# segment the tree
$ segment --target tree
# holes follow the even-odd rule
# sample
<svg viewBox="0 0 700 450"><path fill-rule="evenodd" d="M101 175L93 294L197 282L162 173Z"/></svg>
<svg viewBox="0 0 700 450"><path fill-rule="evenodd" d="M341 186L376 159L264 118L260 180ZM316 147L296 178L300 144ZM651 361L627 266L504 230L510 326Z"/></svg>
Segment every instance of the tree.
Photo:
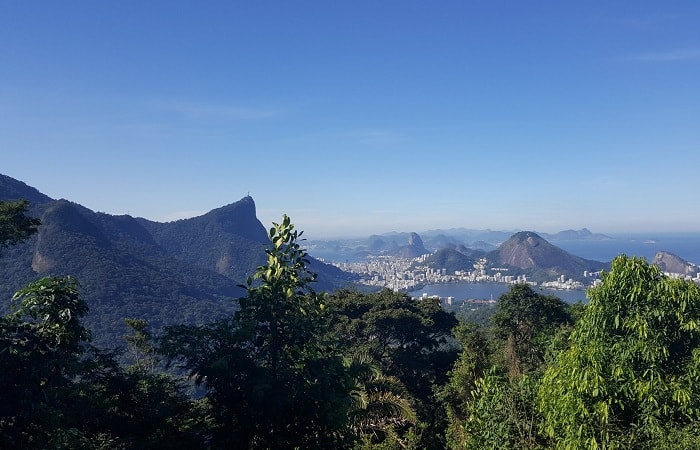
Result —
<svg viewBox="0 0 700 450"><path fill-rule="evenodd" d="M496 336L505 341L505 362L510 377L514 378L537 369L544 363L544 359L549 339L559 326L572 323L572 319L568 311L568 307L565 302L555 296L539 294L526 284L514 284L507 293L502 294L499 298L496 311L492 318Z"/></svg>
<svg viewBox="0 0 700 450"><path fill-rule="evenodd" d="M329 311L329 331L346 353L366 352L376 363L383 374L400 379L414 399L419 423L417 427L422 429L420 444L422 448L442 447L445 415L435 396L435 389L447 382L447 373L454 363L458 351L450 333L457 324L455 316L444 311L436 299L412 299L408 294L387 290L366 294L351 290L341 290L327 296L326 307ZM397 429L398 434L410 431Z"/></svg>
<svg viewBox="0 0 700 450"><path fill-rule="evenodd" d="M462 448L468 437L465 433L465 423L471 414L470 405L473 399L473 392L476 388L477 381L481 379L491 366L491 356L490 345L487 334L483 328L475 323L465 322L458 325L454 332L455 336L463 348L459 357L448 374L450 379L439 391L439 398L446 410L447 416L446 443L449 448Z"/></svg>
<svg viewBox="0 0 700 450"><path fill-rule="evenodd" d="M316 276L307 269L307 255L298 242L300 235L285 214L281 223L274 223L269 232L271 246L267 250L267 263L259 267L246 284L247 296L239 300L240 308L233 317L201 327L172 327L166 330L161 343L161 351L173 358L181 360L193 379L206 388L212 416L215 422L212 445L218 448L319 448L342 445L348 430L347 417L351 402L343 359L322 338L324 306L309 285Z"/></svg>
<svg viewBox="0 0 700 450"><path fill-rule="evenodd" d="M570 347L561 353L547 369L539 387L539 407L544 417L544 430L558 448L668 448L668 435L672 435L695 449L700 442L694 433L700 418L700 289L694 283L669 278L640 258L630 258L623 255L613 260L610 272L602 275L602 284L587 291L590 301L570 337Z"/></svg>
<svg viewBox="0 0 700 450"><path fill-rule="evenodd" d="M13 299L13 312L0 320L0 385L4 386L0 394L0 429L4 446L15 447L39 447L50 437L60 411L62 393L76 374L80 357L84 350L83 344L89 340L89 332L80 323L79 319L87 313L89 307L78 297L78 283L70 277L65 278L49 277L31 283L16 293Z"/></svg>
<svg viewBox="0 0 700 450"><path fill-rule="evenodd" d="M26 216L29 204L27 200L18 200L16 201L0 201L0 249L6 246L15 244L27 238L36 232L40 223L39 219L33 218Z"/></svg>
<svg viewBox="0 0 700 450"><path fill-rule="evenodd" d="M148 324L145 320L139 319L128 318L123 321L134 333L123 337L127 343L128 357L132 363L131 370L138 372L150 374L154 373L157 363L157 358L156 349L153 343L153 337L151 333L148 329Z"/></svg>
<svg viewBox="0 0 700 450"><path fill-rule="evenodd" d="M572 320L568 305L556 297L539 294L526 284L516 284L500 297L489 329L485 330L474 324L465 324L456 329L456 334L462 346L460 357L450 373L449 383L441 390L440 397L448 413L447 442L450 448L538 448L544 441L538 429L541 420L536 401L537 387L550 350L558 347L568 334Z"/></svg>
<svg viewBox="0 0 700 450"><path fill-rule="evenodd" d="M500 449L518 449L541 448L541 440L538 434L539 415L536 409L536 380L526 375L511 379L495 365L488 371L475 381L475 386L471 393L471 399L467 404L467 412L459 442L451 442L453 448L462 448L478 450L483 448Z"/></svg>
<svg viewBox="0 0 700 450"><path fill-rule="evenodd" d="M307 292L310 283L315 280L316 275L307 269L309 262L307 255L298 242L299 235L286 214L280 224L274 223L268 234L273 247L266 249L267 257L267 264L258 268L254 276L247 279L247 297L240 299L240 309L236 314L236 321L240 329L255 346L255 358L259 364L270 369L271 381L276 382L284 369L294 365L303 353L307 344L316 337L322 305L313 293Z"/></svg>
<svg viewBox="0 0 700 450"><path fill-rule="evenodd" d="M411 425L416 425L417 419L412 398L403 383L395 377L386 375L382 372L370 354L363 351L346 358L345 364L351 383L350 395L353 400L348 413L349 425L352 432L370 448L380 443L388 448L393 446L403 448L410 444L397 431Z"/></svg>

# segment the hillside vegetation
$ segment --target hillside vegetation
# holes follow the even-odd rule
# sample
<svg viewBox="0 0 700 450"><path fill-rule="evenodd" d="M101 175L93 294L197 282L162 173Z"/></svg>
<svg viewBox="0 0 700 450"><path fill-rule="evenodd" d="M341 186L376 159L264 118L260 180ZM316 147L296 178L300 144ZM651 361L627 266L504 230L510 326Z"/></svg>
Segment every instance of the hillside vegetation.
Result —
<svg viewBox="0 0 700 450"><path fill-rule="evenodd" d="M266 229L256 217L256 206L251 196L213 210L201 216L167 223L155 222L126 215L117 216L93 211L69 200L54 200L21 182L0 174L0 201L12 202L20 198L27 199L27 215L41 221L38 232L16 245L6 248L0 262L0 297L6 298L31 281L44 276L72 277L80 282L80 290L92 313L84 318L85 326L92 331L94 342L103 347L119 345L128 329L123 323L123 317L138 317L148 321L154 329L176 324L203 324L231 314L237 307L236 299L245 295L244 282L265 259ZM310 266L318 275L317 290L332 290L352 283L353 277L336 268L311 259ZM0 313L9 312L9 304L3 302L0 306Z"/></svg>
<svg viewBox="0 0 700 450"><path fill-rule="evenodd" d="M123 351L109 352L94 346L83 322L91 313L75 278L50 276L28 283L13 296L11 311L0 320L0 448L197 449L251 448L256 449L316 448L380 449L501 448L596 448L683 449L700 447L700 288L691 282L669 278L644 260L619 256L597 287L588 291L589 304L570 305L518 283L500 298L490 324L460 323L433 299L416 300L391 290L367 294L351 290L318 293L311 290L316 278L295 226L286 215L267 233L266 258L245 282L239 309L207 324L173 324L157 335L141 317L127 319ZM0 202L3 255L37 232L37 222L26 220L27 202ZM85 226L72 210L53 211L85 232ZM104 245L104 228L94 227L92 245Z"/></svg>

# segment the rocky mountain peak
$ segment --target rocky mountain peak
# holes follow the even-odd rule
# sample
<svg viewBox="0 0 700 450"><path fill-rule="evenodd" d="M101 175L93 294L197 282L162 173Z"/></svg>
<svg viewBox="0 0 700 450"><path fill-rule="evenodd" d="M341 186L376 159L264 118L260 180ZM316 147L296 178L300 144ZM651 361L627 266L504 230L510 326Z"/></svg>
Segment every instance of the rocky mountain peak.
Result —
<svg viewBox="0 0 700 450"><path fill-rule="evenodd" d="M657 266L664 272L686 275L690 275L694 276L700 269L700 267L686 261L672 253L664 251L658 251L655 255L652 261L652 264Z"/></svg>
<svg viewBox="0 0 700 450"><path fill-rule="evenodd" d="M425 250L424 244L420 236L416 232L411 232L408 237L408 244L399 248L397 252L397 256L404 258L414 258L420 256L424 254L430 253L426 248Z"/></svg>

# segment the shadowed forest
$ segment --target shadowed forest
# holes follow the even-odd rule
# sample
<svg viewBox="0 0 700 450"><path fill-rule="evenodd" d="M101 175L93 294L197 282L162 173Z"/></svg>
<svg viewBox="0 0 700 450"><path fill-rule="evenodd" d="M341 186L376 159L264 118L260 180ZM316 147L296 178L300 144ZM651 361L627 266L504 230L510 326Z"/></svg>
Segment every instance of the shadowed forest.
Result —
<svg viewBox="0 0 700 450"><path fill-rule="evenodd" d="M102 349L91 344L90 331L80 322L89 312L78 281L69 277L46 277L30 283L13 295L11 312L0 320L0 448L138 449L284 449L303 448L392 449L492 448L497 449L618 449L700 449L700 289L691 282L668 278L644 259L617 256L599 286L587 290L588 303L571 305L519 283L502 296L486 325L455 317L434 299L413 299L405 294L386 290L370 294L349 290L314 292L314 278L301 236L287 216L270 228L266 260L247 281L237 312L206 325L171 325L155 333L141 318L124 318L130 332L117 349ZM41 223L26 216L27 201L0 202L0 248L16 244L36 232Z"/></svg>

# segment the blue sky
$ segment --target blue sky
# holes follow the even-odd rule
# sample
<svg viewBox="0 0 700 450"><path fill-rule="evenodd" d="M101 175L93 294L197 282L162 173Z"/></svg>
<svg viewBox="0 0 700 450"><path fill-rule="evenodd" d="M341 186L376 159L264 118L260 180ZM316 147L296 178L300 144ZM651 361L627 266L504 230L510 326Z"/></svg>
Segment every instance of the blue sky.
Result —
<svg viewBox="0 0 700 450"><path fill-rule="evenodd" d="M700 161L700 2L422 1L219 1L74 1L56 2L0 0L0 173L22 180L54 198L68 198L94 210L164 221L200 214L250 195L255 199L259 217L266 226L286 213L311 238L455 227L550 231L586 227L596 232L700 231L698 172Z"/></svg>

